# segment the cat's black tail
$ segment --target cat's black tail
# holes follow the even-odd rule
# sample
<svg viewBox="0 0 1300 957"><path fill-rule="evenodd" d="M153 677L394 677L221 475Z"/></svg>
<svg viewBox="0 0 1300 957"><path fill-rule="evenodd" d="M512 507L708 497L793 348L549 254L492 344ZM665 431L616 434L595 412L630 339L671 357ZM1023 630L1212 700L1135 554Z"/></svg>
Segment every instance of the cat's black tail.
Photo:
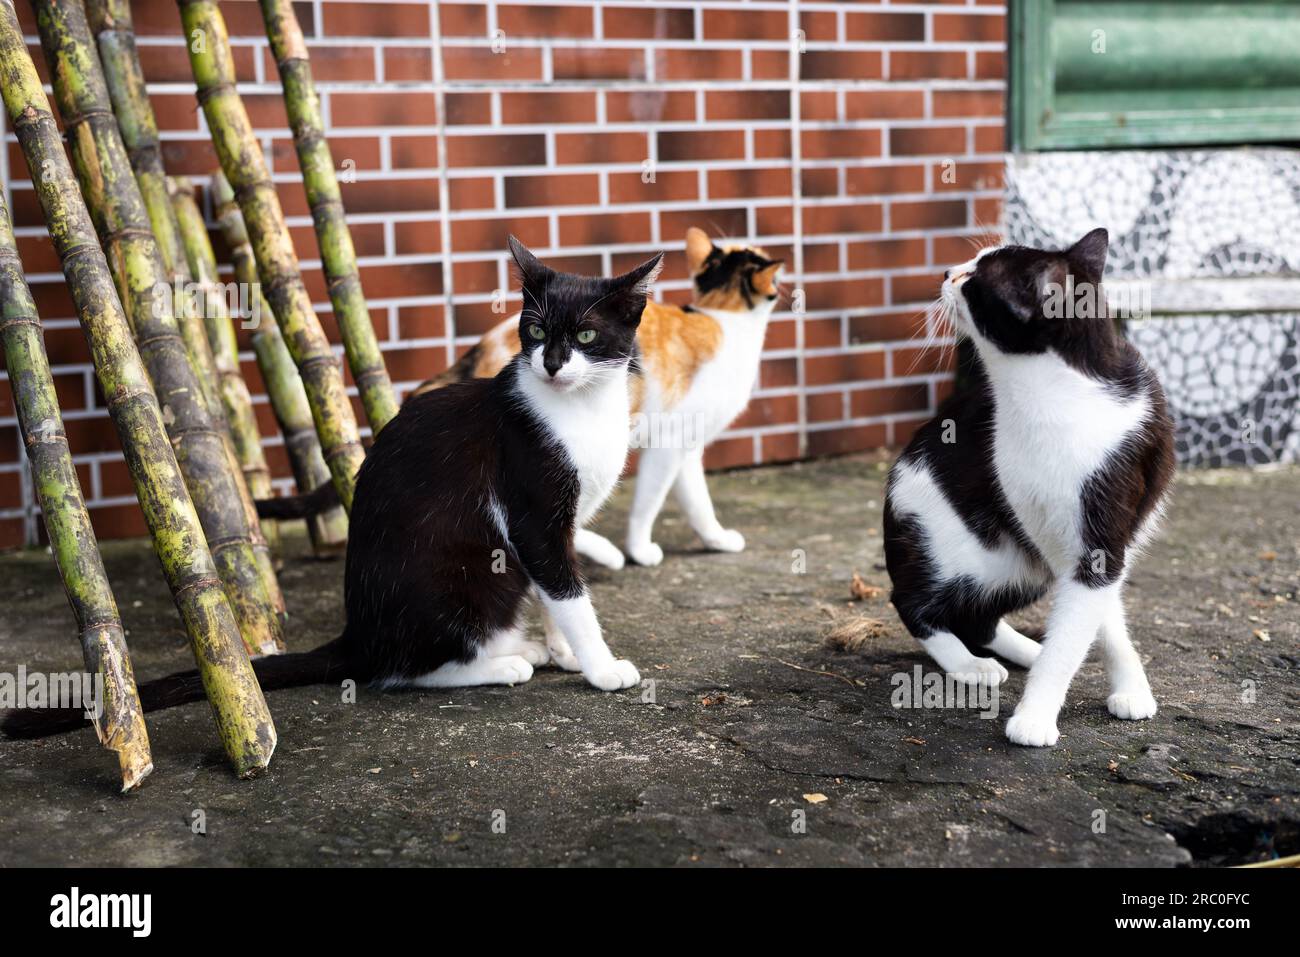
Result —
<svg viewBox="0 0 1300 957"><path fill-rule="evenodd" d="M354 665L341 637L308 652L270 656L253 660L252 666L263 691L338 681L348 678L363 681L370 678ZM41 738L77 729L89 723L82 708L63 708L35 709L9 709L0 720L0 734L11 739ZM205 694L198 670L173 674L141 685L137 688L144 712L153 712L204 699Z"/></svg>
<svg viewBox="0 0 1300 957"><path fill-rule="evenodd" d="M332 482L327 482L307 493L286 497L276 497L256 500L257 514L261 519L284 520L310 518L341 504L337 492Z"/></svg>

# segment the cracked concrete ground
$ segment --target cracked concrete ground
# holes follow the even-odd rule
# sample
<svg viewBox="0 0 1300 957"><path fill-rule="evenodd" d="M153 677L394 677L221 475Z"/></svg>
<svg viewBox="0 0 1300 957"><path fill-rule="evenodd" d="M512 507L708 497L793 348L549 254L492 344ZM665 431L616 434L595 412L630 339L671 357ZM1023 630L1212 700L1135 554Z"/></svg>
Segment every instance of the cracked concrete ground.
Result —
<svg viewBox="0 0 1300 957"><path fill-rule="evenodd" d="M37 742L0 742L0 865L590 864L813 865L1195 865L1239 863L1300 852L1297 701L1300 696L1300 470L1181 475L1164 532L1131 579L1131 625L1162 709L1149 723L1119 722L1106 714L1101 664L1092 658L1074 683L1054 750L1008 746L1002 728L1023 686L1023 672L1013 672L996 721L969 709L895 709L892 676L929 665L882 598L849 601L850 574L887 588L879 537L884 460L858 457L716 475L710 480L723 522L744 532L750 545L741 555L703 554L671 506L658 531L669 557L661 568L592 572L594 597L612 646L655 681L652 703L641 692L601 693L574 676L544 669L525 686L417 693L362 692L356 704L344 704L337 688L304 688L271 695L280 744L267 776L241 783L227 771L205 704L152 715L149 720L156 770L139 794L115 795L115 760L85 732ZM80 667L70 614L46 552L0 555L7 605L0 628L0 671ZM104 549L141 680L189 666L188 647L147 542L113 542ZM292 613L291 648L307 649L340 629L342 563L313 563L295 533L282 579ZM881 619L884 631L856 653L833 650L823 640L831 624L857 616ZM629 500L625 487L598 527L617 535ZM202 811L207 833L194 834L195 811ZM1017 623L1041 625L1041 607Z"/></svg>

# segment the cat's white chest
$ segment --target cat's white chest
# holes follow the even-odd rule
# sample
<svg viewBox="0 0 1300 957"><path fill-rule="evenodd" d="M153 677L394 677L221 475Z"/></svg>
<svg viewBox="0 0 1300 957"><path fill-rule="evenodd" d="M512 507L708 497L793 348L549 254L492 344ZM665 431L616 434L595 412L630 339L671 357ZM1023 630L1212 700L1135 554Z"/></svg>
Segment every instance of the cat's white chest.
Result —
<svg viewBox="0 0 1300 957"><path fill-rule="evenodd" d="M704 310L718 322L722 330L722 340L716 354L698 370L689 390L673 411L692 415L700 433L697 438L703 444L709 443L732 423L747 405L756 383L770 307L765 306L749 313L730 313Z"/></svg>
<svg viewBox="0 0 1300 957"><path fill-rule="evenodd" d="M601 507L614 489L625 466L628 448L626 425L630 412L626 397L616 415L600 415L589 429L577 430L571 435L562 435L561 440L579 478L580 492L577 510L577 523L579 527L586 523Z"/></svg>
<svg viewBox="0 0 1300 957"><path fill-rule="evenodd" d="M614 489L625 466L628 448L627 424L630 414L627 378L625 369L622 375L610 377L607 381L582 393L557 394L549 392L546 386L523 379L525 390L535 411L576 472L580 487L577 509L577 525L581 526L594 515ZM526 370L522 370L521 377L532 375Z"/></svg>
<svg viewBox="0 0 1300 957"><path fill-rule="evenodd" d="M994 394L994 463L998 481L1017 519L1048 563L1060 575L1077 565L1083 551L1081 495L1087 482L1149 414L1149 403L1145 396L1125 399L1112 394L1104 385L1074 370L1056 355L1004 357L990 372Z"/></svg>

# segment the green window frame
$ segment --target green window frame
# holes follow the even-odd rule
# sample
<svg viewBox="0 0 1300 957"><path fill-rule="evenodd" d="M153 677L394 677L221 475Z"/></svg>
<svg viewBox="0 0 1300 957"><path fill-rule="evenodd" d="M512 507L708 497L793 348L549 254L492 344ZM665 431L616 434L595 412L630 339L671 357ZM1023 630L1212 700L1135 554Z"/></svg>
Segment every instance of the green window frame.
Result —
<svg viewBox="0 0 1300 957"><path fill-rule="evenodd" d="M1009 129L1012 148L1019 151L1300 141L1300 0L1264 2L1206 3L1177 0L1010 0L1010 50Z"/></svg>

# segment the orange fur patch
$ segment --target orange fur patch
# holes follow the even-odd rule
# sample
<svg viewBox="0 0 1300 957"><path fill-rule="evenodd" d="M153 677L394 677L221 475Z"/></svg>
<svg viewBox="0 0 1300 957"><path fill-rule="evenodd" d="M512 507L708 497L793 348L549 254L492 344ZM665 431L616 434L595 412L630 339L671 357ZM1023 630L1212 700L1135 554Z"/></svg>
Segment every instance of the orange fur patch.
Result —
<svg viewBox="0 0 1300 957"><path fill-rule="evenodd" d="M708 314L650 302L643 313L637 336L646 373L653 377L664 396L666 406L672 407L687 393L698 370L716 354L721 345L723 336L720 324Z"/></svg>
<svg viewBox="0 0 1300 957"><path fill-rule="evenodd" d="M756 272L753 277L753 285L756 292L764 297L778 294L777 275L782 267L782 263L774 263Z"/></svg>
<svg viewBox="0 0 1300 957"><path fill-rule="evenodd" d="M474 367L473 376L477 378L487 378L496 376L521 349L518 333L519 319L517 315L504 320L484 335L479 344L482 350Z"/></svg>

